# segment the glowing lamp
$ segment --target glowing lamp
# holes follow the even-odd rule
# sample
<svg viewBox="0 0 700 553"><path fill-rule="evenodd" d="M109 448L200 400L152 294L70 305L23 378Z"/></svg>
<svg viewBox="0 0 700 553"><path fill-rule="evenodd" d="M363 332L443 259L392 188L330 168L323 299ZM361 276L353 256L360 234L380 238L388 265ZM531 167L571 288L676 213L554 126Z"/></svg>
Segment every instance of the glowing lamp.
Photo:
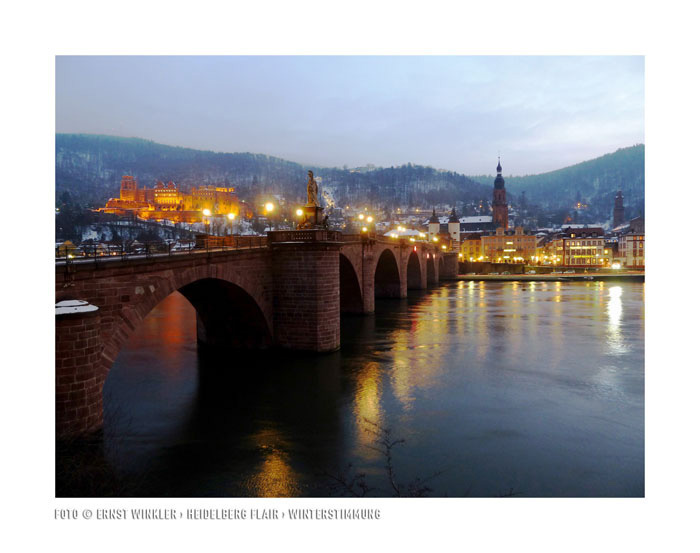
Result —
<svg viewBox="0 0 700 553"><path fill-rule="evenodd" d="M296 215L299 217L301 217L303 214L303 210L301 209L297 209L296 211Z"/></svg>

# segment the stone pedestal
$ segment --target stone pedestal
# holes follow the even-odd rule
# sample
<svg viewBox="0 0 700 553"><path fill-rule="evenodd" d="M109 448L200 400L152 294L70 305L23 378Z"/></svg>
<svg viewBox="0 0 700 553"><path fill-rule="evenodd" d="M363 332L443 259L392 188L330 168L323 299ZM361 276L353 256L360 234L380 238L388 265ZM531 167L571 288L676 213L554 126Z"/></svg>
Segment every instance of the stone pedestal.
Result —
<svg viewBox="0 0 700 553"><path fill-rule="evenodd" d="M307 229L311 230L321 228L323 223L323 208L319 206L306 205L302 208L304 213L303 218L300 224L300 229Z"/></svg>

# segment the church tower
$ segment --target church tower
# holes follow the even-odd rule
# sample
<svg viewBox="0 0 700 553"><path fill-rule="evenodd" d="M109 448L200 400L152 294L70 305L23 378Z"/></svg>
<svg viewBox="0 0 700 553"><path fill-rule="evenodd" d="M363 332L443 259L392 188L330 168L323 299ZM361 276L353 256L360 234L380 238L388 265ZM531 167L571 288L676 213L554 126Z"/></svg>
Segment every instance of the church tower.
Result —
<svg viewBox="0 0 700 553"><path fill-rule="evenodd" d="M502 176L502 169L499 158L497 169L497 176L494 181L493 200L492 204L493 212L493 222L497 228L501 227L508 230L508 210L506 198L506 193L504 180Z"/></svg>
<svg viewBox="0 0 700 553"><path fill-rule="evenodd" d="M624 222L624 207L622 191L619 189L615 198L613 214L613 228L616 228Z"/></svg>

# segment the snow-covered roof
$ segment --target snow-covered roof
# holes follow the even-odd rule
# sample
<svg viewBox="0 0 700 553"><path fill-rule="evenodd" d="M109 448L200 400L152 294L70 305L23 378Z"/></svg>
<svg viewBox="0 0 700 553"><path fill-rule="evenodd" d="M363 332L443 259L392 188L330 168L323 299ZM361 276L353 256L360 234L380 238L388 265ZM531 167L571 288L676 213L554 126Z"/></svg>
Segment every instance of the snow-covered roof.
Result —
<svg viewBox="0 0 700 553"><path fill-rule="evenodd" d="M412 229L405 229L400 231L396 229L392 229L383 235L389 237L392 235L396 235L400 237L408 236L409 237L416 237L420 235L421 231L416 230Z"/></svg>
<svg viewBox="0 0 700 553"><path fill-rule="evenodd" d="M472 224L477 223L491 223L493 218L490 216L471 216L467 217L463 217L459 219L459 223L468 223Z"/></svg>

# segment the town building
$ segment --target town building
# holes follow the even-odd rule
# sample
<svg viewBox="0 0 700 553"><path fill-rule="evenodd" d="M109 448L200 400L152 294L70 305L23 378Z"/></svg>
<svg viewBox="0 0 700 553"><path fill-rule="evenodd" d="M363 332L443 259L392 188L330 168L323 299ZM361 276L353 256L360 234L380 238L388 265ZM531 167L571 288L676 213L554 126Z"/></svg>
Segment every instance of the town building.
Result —
<svg viewBox="0 0 700 553"><path fill-rule="evenodd" d="M606 246L606 240L604 230L600 227L575 228L569 227L564 229L551 243L550 254L557 260L556 264L560 264L565 267L576 268L590 268L603 267L610 258L610 251Z"/></svg>
<svg viewBox="0 0 700 553"><path fill-rule="evenodd" d="M460 252L465 261L479 261L482 256L482 232L475 232L473 233L465 233L460 236L461 241Z"/></svg>
<svg viewBox="0 0 700 553"><path fill-rule="evenodd" d="M460 218L460 232L464 233L468 232L487 231L494 230L498 227L494 224L492 216L478 215L480 216L469 216Z"/></svg>
<svg viewBox="0 0 700 553"><path fill-rule="evenodd" d="M644 242L645 244L644 221L643 217L638 217L629 221L628 225L624 232L618 237L618 252L619 258L623 266L627 268L638 269L644 269L645 265Z"/></svg>
<svg viewBox="0 0 700 553"><path fill-rule="evenodd" d="M537 253L537 238L535 235L528 233L521 227L509 230L503 227L499 227L495 232L490 234L481 236L481 252L485 260L491 261L512 263L515 262L529 262L533 261Z"/></svg>

